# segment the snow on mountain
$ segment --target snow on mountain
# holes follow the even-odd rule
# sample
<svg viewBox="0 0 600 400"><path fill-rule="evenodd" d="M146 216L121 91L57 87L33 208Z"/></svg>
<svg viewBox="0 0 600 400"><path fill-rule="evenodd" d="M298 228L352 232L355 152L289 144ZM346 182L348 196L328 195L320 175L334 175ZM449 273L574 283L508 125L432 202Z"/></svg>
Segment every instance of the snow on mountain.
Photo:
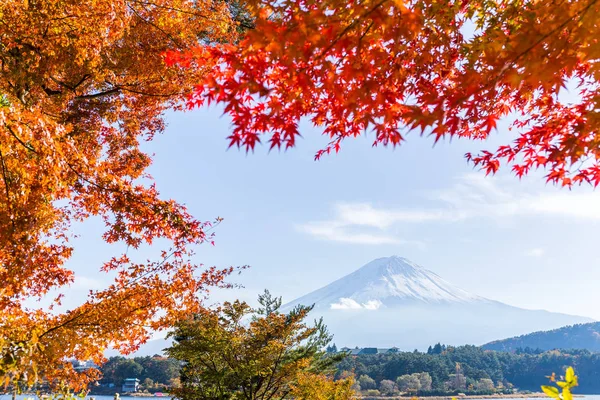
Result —
<svg viewBox="0 0 600 400"><path fill-rule="evenodd" d="M528 310L508 305L470 293L446 281L434 273L402 257L394 256L375 260L346 276L283 306L282 311L288 311L297 304L314 305L313 317L322 317L332 333L338 346L385 347L395 346L405 350L421 349L438 342L454 345L467 344L479 345L493 340L541 330L554 329L568 324L591 322L589 318L562 314L539 310Z"/></svg>
<svg viewBox="0 0 600 400"><path fill-rule="evenodd" d="M354 272L322 288L295 300L292 304L315 304L315 308L348 309L357 309L361 308L372 309L409 302L438 303L458 302L462 303L479 302L488 302L489 300L469 293L451 284L432 272L402 257L393 256L386 258L380 258L370 262Z"/></svg>

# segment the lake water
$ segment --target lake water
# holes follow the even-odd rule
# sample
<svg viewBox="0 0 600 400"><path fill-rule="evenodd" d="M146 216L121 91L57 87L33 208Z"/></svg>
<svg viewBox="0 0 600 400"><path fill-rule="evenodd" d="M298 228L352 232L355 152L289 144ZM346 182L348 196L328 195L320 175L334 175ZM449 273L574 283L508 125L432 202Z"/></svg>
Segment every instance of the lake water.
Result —
<svg viewBox="0 0 600 400"><path fill-rule="evenodd" d="M575 398L576 399L596 400L600 400L600 395L584 395L583 398L579 397ZM150 397L142 397L122 396L121 399L124 400L141 400L150 399ZM106 396L98 395L96 396L89 396L94 398L97 400L113 400L113 396ZM528 398L530 399L522 398L517 398L513 400L534 400L545 399L549 400L549 398L538 398ZM0 395L0 400L9 400L13 397L10 395ZM23 400L32 396L19 395L16 399ZM153 397L159 399L171 400L169 397ZM512 400L509 398L503 398L500 400ZM89 400L89 397L85 399ZM427 399L426 397L422 399Z"/></svg>
<svg viewBox="0 0 600 400"><path fill-rule="evenodd" d="M143 400L158 399L171 400L170 397L162 396L164 397L145 397L121 396L121 400ZM93 395L85 398L87 400L89 400L91 396L97 400L113 400L114 396L97 395ZM0 395L0 400L11 400L13 395L7 394L5 395ZM22 400L33 397L30 395L18 395L17 398L18 400ZM33 399L38 400L34 396ZM595 400L600 400L600 397ZM520 399L523 400L525 399Z"/></svg>

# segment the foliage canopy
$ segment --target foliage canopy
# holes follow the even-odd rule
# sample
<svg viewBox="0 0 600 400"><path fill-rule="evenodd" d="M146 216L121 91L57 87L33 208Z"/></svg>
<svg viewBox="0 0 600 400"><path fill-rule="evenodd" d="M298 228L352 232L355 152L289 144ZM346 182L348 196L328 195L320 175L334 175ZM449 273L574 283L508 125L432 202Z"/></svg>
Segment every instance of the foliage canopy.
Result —
<svg viewBox="0 0 600 400"><path fill-rule="evenodd" d="M203 293L211 286L223 284L223 277L232 270L204 269L191 259L196 245L211 240L210 223L197 220L175 201L161 198L146 170L152 157L140 149L140 143L163 131L163 112L170 108L179 108L187 89L207 72L202 68L180 71L166 67L162 54L168 49L187 50L202 43L235 42L246 16L236 2L181 0L3 0L0 5L0 219L0 384L18 383L30 384L42 377L57 387L67 383L77 388L95 377L76 374L67 359L102 361L104 349L111 344L128 353L148 337L148 329L161 329L180 319L184 312L199 310ZM87 268L106 273L110 286L91 291L86 302L70 310L59 307L76 275L65 265L75 251L71 242L74 226L90 218L102 218L106 227L102 239L115 247L115 253ZM154 260L137 260L135 250L147 244L162 250ZM52 311L27 300L50 299Z"/></svg>
<svg viewBox="0 0 600 400"><path fill-rule="evenodd" d="M515 174L520 177L539 167L546 168L548 181L565 185L587 182L596 186L600 183L600 47L600 4L596 1L510 0L500 1L478 0L248 0L249 8L255 18L256 30L252 31L237 45L198 48L191 52L170 54L170 62L186 66L212 66L213 72L197 86L188 103L191 108L213 102L222 103L234 122L229 144L251 150L263 138L274 148L295 146L299 133L298 123L303 118L309 119L332 140L315 158L339 149L344 139L359 136L371 130L374 134L373 145L399 145L410 131L416 129L435 138L456 137L480 140L488 138L500 119L510 118L518 139L494 150L466 156L489 173L496 173L502 161L511 164ZM577 94L576 99L565 99L559 92L567 86Z"/></svg>

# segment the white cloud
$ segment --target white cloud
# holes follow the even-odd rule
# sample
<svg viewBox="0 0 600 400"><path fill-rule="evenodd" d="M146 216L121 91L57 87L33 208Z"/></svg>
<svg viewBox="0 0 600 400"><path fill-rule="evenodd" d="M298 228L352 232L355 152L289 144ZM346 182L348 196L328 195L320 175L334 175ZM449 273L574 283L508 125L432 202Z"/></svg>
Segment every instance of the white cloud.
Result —
<svg viewBox="0 0 600 400"><path fill-rule="evenodd" d="M526 255L537 258L541 257L545 254L545 250L541 248L533 248L526 252Z"/></svg>
<svg viewBox="0 0 600 400"><path fill-rule="evenodd" d="M433 206L427 207L378 208L368 203L341 202L333 205L333 217L327 220L310 222L297 225L299 230L322 240L371 245L394 244L409 244L424 247L423 241L415 240L408 240L396 237L392 232L392 228L401 224L410 224L440 222L454 222L478 218L494 219L501 222L513 217L537 216L600 220L600 193L589 190L568 191L554 187L546 187L536 191L529 189L516 188L514 178L504 180L496 177L486 177L481 174L469 174L456 179L453 185L445 189L428 193L426 197Z"/></svg>
<svg viewBox="0 0 600 400"><path fill-rule="evenodd" d="M522 188L517 189L512 185L514 181L512 177L507 180L491 177L485 177L480 174L470 174L460 177L452 187L432 194L431 199L444 203L443 213L446 219L462 219L482 217L505 217L534 215L553 216L558 216L570 218L600 219L600 192L582 189L571 191L554 187L546 187L542 190L523 192Z"/></svg>
<svg viewBox="0 0 600 400"><path fill-rule="evenodd" d="M332 303L330 306L331 309L338 310L351 310L362 309L362 307L359 303L352 299L348 298L340 298L338 303Z"/></svg>
<svg viewBox="0 0 600 400"><path fill-rule="evenodd" d="M369 310L375 310L379 309L382 305L383 304L381 301L377 300L370 300L363 304L363 308Z"/></svg>
<svg viewBox="0 0 600 400"><path fill-rule="evenodd" d="M350 298L340 298L338 303L332 303L330 306L331 309L336 310L362 310L360 309L369 310L376 310L380 308L382 304L379 300L370 300L365 303L361 304Z"/></svg>
<svg viewBox="0 0 600 400"><path fill-rule="evenodd" d="M383 229L388 227L398 222L418 222L436 220L442 216L438 210L381 210L375 209L372 205L364 203L341 203L336 205L336 212L339 220L346 225L353 225L368 226Z"/></svg>
<svg viewBox="0 0 600 400"><path fill-rule="evenodd" d="M320 239L346 243L375 245L390 244L413 244L419 246L424 246L423 242L403 240L388 234L382 233L371 233L363 232L357 233L349 230L350 224L334 221L326 221L322 222L315 222L298 225L297 229L310 235Z"/></svg>

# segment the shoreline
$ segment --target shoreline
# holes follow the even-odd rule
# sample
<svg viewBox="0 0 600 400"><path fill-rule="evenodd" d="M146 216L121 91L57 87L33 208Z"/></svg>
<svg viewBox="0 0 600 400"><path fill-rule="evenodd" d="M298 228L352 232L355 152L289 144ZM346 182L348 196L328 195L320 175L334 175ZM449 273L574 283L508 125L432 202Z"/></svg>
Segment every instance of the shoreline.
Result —
<svg viewBox="0 0 600 400"><path fill-rule="evenodd" d="M534 392L536 393L524 394L518 393L514 394L475 395L437 396L358 396L357 399L368 400L432 400L463 400L482 400L505 399L550 399L542 392ZM162 397L171 399L169 394L163 392L163 396L155 396L151 394L143 394L139 393L131 394L121 394L120 398L160 398ZM578 394L574 394L573 398L582 398L586 395ZM94 395L89 395L86 397L94 397Z"/></svg>
<svg viewBox="0 0 600 400"><path fill-rule="evenodd" d="M523 398L532 399L550 399L547 395L542 392L535 392L537 393L523 394L518 393L514 394L505 394L483 395L472 395L440 396L367 396L359 396L358 399L369 400L410 400L414 399L433 400L450 400L455 399L459 400L464 399L519 399ZM574 393L573 398L583 398L585 395L575 395Z"/></svg>

